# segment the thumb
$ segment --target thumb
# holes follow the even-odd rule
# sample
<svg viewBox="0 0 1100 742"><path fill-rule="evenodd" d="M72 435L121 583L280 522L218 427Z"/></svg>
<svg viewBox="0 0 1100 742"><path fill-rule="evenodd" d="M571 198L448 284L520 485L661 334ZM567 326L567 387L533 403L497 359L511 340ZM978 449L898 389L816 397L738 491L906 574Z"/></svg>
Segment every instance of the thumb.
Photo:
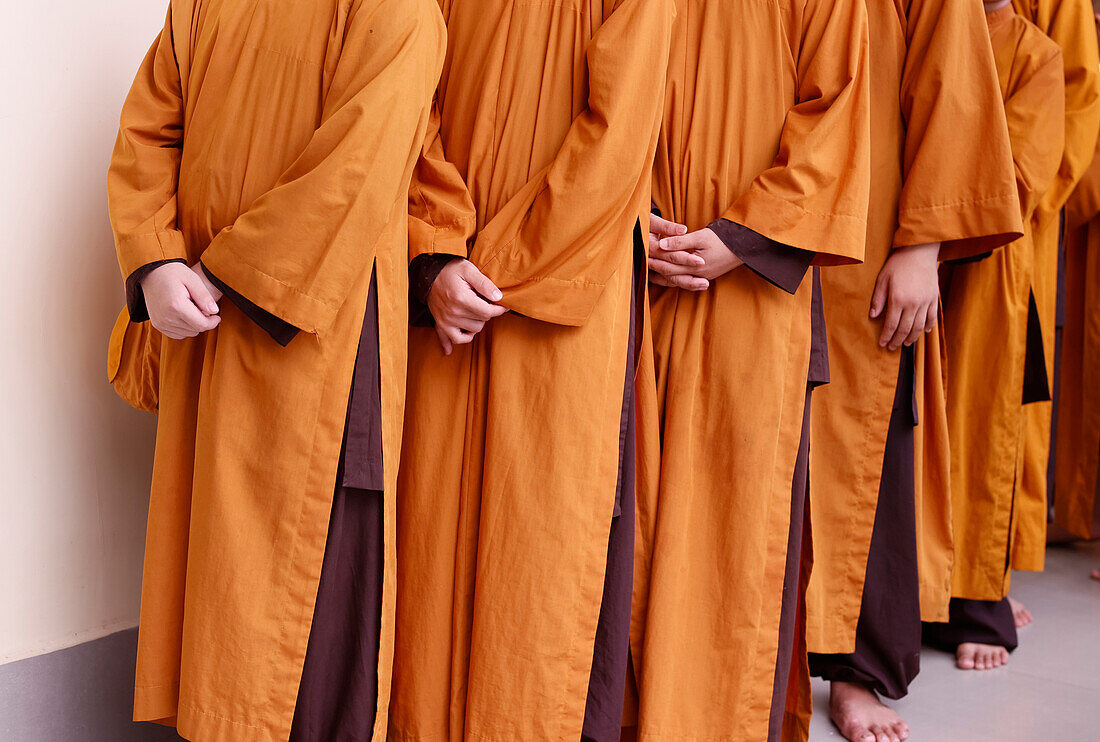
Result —
<svg viewBox="0 0 1100 742"><path fill-rule="evenodd" d="M870 318L878 318L881 314L885 307L888 296L888 280L882 272L877 277L870 308Z"/></svg>
<svg viewBox="0 0 1100 742"><path fill-rule="evenodd" d="M474 264L467 261L464 267L463 277L470 286L478 293L482 296L493 302L500 301L503 297L502 293L491 280L478 270Z"/></svg>
<svg viewBox="0 0 1100 742"><path fill-rule="evenodd" d="M193 303L205 314L210 315L214 315L218 313L219 309L218 305L202 280L198 275L193 272L184 279L184 284L188 292Z"/></svg>

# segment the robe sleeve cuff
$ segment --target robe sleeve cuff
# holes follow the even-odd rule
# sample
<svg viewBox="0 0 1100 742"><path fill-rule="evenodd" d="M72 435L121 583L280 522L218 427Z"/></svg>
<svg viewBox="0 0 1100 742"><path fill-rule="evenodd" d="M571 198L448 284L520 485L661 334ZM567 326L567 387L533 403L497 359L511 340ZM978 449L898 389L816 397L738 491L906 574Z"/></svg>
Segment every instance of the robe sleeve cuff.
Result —
<svg viewBox="0 0 1100 742"><path fill-rule="evenodd" d="M151 263L174 261L188 262L185 243L182 233L177 230L167 230L159 232L116 237L116 250L122 275L129 277L136 271Z"/></svg>
<svg viewBox="0 0 1100 742"><path fill-rule="evenodd" d="M142 266L133 271L127 278L125 284L126 301L130 322L138 323L150 320L141 284L142 280L156 268L169 263L187 263L181 258L154 261Z"/></svg>
<svg viewBox="0 0 1100 742"><path fill-rule="evenodd" d="M258 306L231 288L218 278L200 263L209 281L246 316L266 332L280 345L286 347L301 330Z"/></svg>
<svg viewBox="0 0 1100 742"><path fill-rule="evenodd" d="M461 258L457 255L445 254L423 254L416 256L409 264L409 321L413 326L426 327L434 327L434 320L427 305L428 297L436 279L444 267L454 260Z"/></svg>
<svg viewBox="0 0 1100 742"><path fill-rule="evenodd" d="M814 252L785 245L762 235L749 228L726 219L717 219L708 226L744 264L766 281L791 294L796 293L815 256Z"/></svg>

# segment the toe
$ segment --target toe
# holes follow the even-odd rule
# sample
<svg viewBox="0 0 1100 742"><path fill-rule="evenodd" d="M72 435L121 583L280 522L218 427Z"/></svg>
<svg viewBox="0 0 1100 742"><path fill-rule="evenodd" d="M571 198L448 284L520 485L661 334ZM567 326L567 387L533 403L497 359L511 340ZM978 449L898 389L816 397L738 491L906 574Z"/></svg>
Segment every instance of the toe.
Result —
<svg viewBox="0 0 1100 742"><path fill-rule="evenodd" d="M976 661L976 652L974 646L965 644L958 647L957 652L957 667L967 670L971 669L975 669Z"/></svg>
<svg viewBox="0 0 1100 742"><path fill-rule="evenodd" d="M853 742L876 742L876 737L867 727L856 723L847 730L842 730L845 737Z"/></svg>

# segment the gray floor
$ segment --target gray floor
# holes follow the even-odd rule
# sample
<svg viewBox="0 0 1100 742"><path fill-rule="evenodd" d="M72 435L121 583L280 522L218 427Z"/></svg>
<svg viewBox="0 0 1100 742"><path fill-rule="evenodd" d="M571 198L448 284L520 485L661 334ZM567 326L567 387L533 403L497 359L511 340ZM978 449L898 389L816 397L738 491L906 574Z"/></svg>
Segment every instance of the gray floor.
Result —
<svg viewBox="0 0 1100 742"><path fill-rule="evenodd" d="M1100 541L1087 544L1049 547L1045 573L1015 573L1012 594L1029 608L1036 620L1020 632L1020 645L1005 668L989 671L962 671L955 669L953 656L928 649L921 659L921 672L907 698L892 703L911 727L910 742L1053 742L1063 740L1095 740L1100 738L1100 583L1089 579L1090 571L1100 567ZM810 742L830 742L843 739L828 720L826 684L815 681L815 716L811 726Z"/></svg>
<svg viewBox="0 0 1100 742"><path fill-rule="evenodd" d="M129 630L58 652L0 666L0 742L172 742L180 740L173 730L151 724L135 724L131 720L137 631Z"/></svg>

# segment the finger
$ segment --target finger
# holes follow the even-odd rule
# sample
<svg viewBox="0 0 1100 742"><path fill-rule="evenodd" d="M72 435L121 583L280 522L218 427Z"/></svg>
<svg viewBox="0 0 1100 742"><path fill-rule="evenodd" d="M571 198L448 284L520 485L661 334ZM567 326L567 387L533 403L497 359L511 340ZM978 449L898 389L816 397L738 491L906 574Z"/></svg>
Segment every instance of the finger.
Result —
<svg viewBox="0 0 1100 742"><path fill-rule="evenodd" d="M686 234L688 230L686 226L663 218L651 213L650 220L650 231L661 236L669 237Z"/></svg>
<svg viewBox="0 0 1100 742"><path fill-rule="evenodd" d="M209 317L196 306L188 293L177 296L170 302L168 315L165 319L165 324L170 324L197 334L209 330Z"/></svg>
<svg viewBox="0 0 1100 742"><path fill-rule="evenodd" d="M457 297L453 311L455 318L468 318L484 321L500 315L506 312L505 308L489 303L472 291Z"/></svg>
<svg viewBox="0 0 1100 742"><path fill-rule="evenodd" d="M654 255L660 253L660 236L650 231L649 236L649 254Z"/></svg>
<svg viewBox="0 0 1100 742"><path fill-rule="evenodd" d="M705 265L705 259L696 253L681 251L664 252L663 250L659 256L654 257L655 260L661 260L678 265L697 269Z"/></svg>
<svg viewBox="0 0 1100 742"><path fill-rule="evenodd" d="M500 301L503 297L502 293L491 280L487 277L472 263L466 262L463 267L462 276L471 287L475 291L483 297L493 302Z"/></svg>
<svg viewBox="0 0 1100 742"><path fill-rule="evenodd" d="M443 329L437 324L436 328L436 334L442 350L445 356L449 356L452 352L453 346Z"/></svg>
<svg viewBox="0 0 1100 742"><path fill-rule="evenodd" d="M461 318L455 322L459 328L467 333L476 334L482 331L486 323L485 321L465 318Z"/></svg>
<svg viewBox="0 0 1100 742"><path fill-rule="evenodd" d="M872 297L870 312L870 317L874 319L880 316L887 302L889 281L884 275L880 273L876 281ZM880 345L882 344L880 339Z"/></svg>
<svg viewBox="0 0 1100 742"><path fill-rule="evenodd" d="M886 317L882 331L880 335L879 342L880 347L886 347L888 343L893 337L896 331L902 315L902 311L891 303L887 311Z"/></svg>
<svg viewBox="0 0 1100 742"><path fill-rule="evenodd" d="M897 327L894 334L889 343L889 350L894 351L901 347L903 343L912 330L916 314L916 310L912 309L906 309L902 313Z"/></svg>
<svg viewBox="0 0 1100 742"><path fill-rule="evenodd" d="M694 250L705 245L697 233L692 233L679 236L666 237L661 239L659 245L661 250L666 251L675 251Z"/></svg>
<svg viewBox="0 0 1100 742"><path fill-rule="evenodd" d="M688 275L698 270L699 266L687 266L677 265L666 261L653 258L648 258L648 265L651 271L655 271L665 276Z"/></svg>
<svg viewBox="0 0 1100 742"><path fill-rule="evenodd" d="M930 333L935 327L938 321L939 302L934 302L929 308L926 319L925 326L925 332Z"/></svg>
<svg viewBox="0 0 1100 742"><path fill-rule="evenodd" d="M476 336L476 334L470 333L466 333L456 326L453 331L448 334L448 336L454 345L462 345L471 343Z"/></svg>
<svg viewBox="0 0 1100 742"><path fill-rule="evenodd" d="M648 279L650 283L665 287L671 287L672 283L665 277L658 273L653 271L648 271Z"/></svg>
<svg viewBox="0 0 1100 742"><path fill-rule="evenodd" d="M670 285L675 287L691 291L704 291L709 288L710 284L707 279L693 275L682 275L669 278Z"/></svg>
<svg viewBox="0 0 1100 742"><path fill-rule="evenodd" d="M183 281L191 300L198 309L202 312L209 315L217 314L219 310L218 304L214 299L211 293L198 275L192 272L191 276L185 277Z"/></svg>
<svg viewBox="0 0 1100 742"><path fill-rule="evenodd" d="M912 326L904 341L905 345L910 346L914 344L920 337L923 334L927 319L928 306L917 308L914 313Z"/></svg>

